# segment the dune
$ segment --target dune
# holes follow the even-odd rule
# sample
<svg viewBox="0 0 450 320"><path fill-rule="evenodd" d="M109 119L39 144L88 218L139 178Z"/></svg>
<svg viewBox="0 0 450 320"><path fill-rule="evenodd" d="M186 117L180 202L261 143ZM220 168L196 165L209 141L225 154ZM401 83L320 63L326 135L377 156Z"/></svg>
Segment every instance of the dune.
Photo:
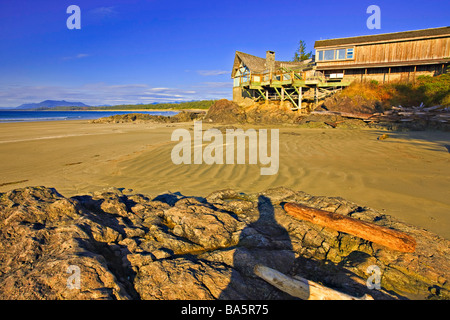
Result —
<svg viewBox="0 0 450 320"><path fill-rule="evenodd" d="M388 132L374 129L311 129L289 126L269 127L279 129L279 169L277 174L264 176L260 174L261 164L172 164L171 151L177 142L171 141L171 133L178 128L192 129L193 123L142 123L92 124L85 121L56 122L14 123L0 124L0 192L22 187L39 185L55 188L66 197L87 193L110 187L129 189L129 192L147 194L155 196L168 191L197 196L206 196L214 190L230 188L247 193L259 192L266 189L281 186L319 196L338 196L375 209L450 239L450 196L450 155L447 148L450 138L449 132L433 131L405 132L389 132L389 138L377 140L379 136ZM214 125L204 123L204 131ZM251 126L256 129L263 127Z"/></svg>

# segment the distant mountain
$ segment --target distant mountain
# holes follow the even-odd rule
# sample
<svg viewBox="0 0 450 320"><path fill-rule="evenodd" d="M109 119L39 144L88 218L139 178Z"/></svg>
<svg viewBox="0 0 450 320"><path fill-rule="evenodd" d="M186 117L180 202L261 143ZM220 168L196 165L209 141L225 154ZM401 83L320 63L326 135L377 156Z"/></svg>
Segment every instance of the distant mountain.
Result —
<svg viewBox="0 0 450 320"><path fill-rule="evenodd" d="M31 103L23 104L15 108L16 109L34 109L51 108L63 106L72 106L83 107L87 107L89 106L85 104L80 102L71 102L63 100L59 101L55 100L46 100L39 103Z"/></svg>

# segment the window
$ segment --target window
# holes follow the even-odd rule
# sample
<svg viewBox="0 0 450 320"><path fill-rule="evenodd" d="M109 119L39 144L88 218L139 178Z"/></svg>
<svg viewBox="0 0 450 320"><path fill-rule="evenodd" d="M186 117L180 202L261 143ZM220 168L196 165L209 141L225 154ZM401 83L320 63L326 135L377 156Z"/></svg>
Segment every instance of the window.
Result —
<svg viewBox="0 0 450 320"><path fill-rule="evenodd" d="M317 61L323 61L340 60L353 59L354 57L354 48L344 48L340 49L318 50L316 51Z"/></svg>
<svg viewBox="0 0 450 320"><path fill-rule="evenodd" d="M339 60L344 60L345 58L346 49L337 49L336 52L336 59Z"/></svg>
<svg viewBox="0 0 450 320"><path fill-rule="evenodd" d="M334 60L334 54L335 50L325 50L324 53L324 60Z"/></svg>
<svg viewBox="0 0 450 320"><path fill-rule="evenodd" d="M349 59L353 59L354 51L354 49L352 48L348 48L347 51L347 57L345 58Z"/></svg>
<svg viewBox="0 0 450 320"><path fill-rule="evenodd" d="M318 61L322 61L323 59L323 51L318 51Z"/></svg>

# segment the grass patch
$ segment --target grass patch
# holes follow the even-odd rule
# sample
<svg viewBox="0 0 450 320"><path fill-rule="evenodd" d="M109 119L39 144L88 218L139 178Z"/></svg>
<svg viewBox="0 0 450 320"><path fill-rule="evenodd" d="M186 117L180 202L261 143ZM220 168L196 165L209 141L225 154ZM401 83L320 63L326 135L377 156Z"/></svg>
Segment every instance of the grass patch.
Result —
<svg viewBox="0 0 450 320"><path fill-rule="evenodd" d="M378 101L386 110L393 106L418 106L422 103L426 106L431 106L440 105L445 107L450 106L450 74L442 74L438 76L420 76L416 79L415 83L411 82L395 82L380 84L376 80L361 82L354 82L337 95L341 97L347 97L353 100L358 99L363 99L367 101Z"/></svg>

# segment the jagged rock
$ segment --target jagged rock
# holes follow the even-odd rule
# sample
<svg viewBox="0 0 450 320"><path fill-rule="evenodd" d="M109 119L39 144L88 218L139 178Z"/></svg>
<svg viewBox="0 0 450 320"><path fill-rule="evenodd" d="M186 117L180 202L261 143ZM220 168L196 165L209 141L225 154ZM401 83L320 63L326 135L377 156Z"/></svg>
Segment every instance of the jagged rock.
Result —
<svg viewBox="0 0 450 320"><path fill-rule="evenodd" d="M245 113L235 102L230 101L226 99L222 99L217 101L209 108L207 113L205 117L205 121L217 123L242 123L246 122L246 118Z"/></svg>
<svg viewBox="0 0 450 320"><path fill-rule="evenodd" d="M337 94L332 96L325 99L322 108L327 110L349 112L371 113L379 112L383 112L383 106L381 102L377 100L373 99L366 98L362 96L356 96L352 98L339 94Z"/></svg>
<svg viewBox="0 0 450 320"><path fill-rule="evenodd" d="M185 198L177 202L174 207L164 212L164 217L167 223L172 229L172 233L177 236L181 237L201 246L206 250L212 250L236 245L239 240L237 231L243 229L243 223L228 213L215 210L209 206L201 203L194 198Z"/></svg>
<svg viewBox="0 0 450 320"><path fill-rule="evenodd" d="M192 261L181 256L180 258L169 260L164 259L153 262L141 267L135 282L136 289L140 294L142 299L218 299L223 290L225 290L231 277L232 269L224 265L216 263L207 263L203 261Z"/></svg>
<svg viewBox="0 0 450 320"><path fill-rule="evenodd" d="M108 262L103 255L98 252L92 235L87 232L93 224L81 214L76 201L62 197L54 189L40 188L27 188L20 190L15 190L2 194L0 198L0 254L0 298L5 299L126 299L130 297L116 278L108 269ZM68 289L67 285L71 274L67 273L69 266L77 266L82 274L81 289Z"/></svg>
<svg viewBox="0 0 450 320"><path fill-rule="evenodd" d="M29 187L0 194L0 299L286 299L293 298L254 275L253 269L256 264L262 264L291 276L299 275L353 296L371 295L376 299L394 299L413 298L449 299L450 242L423 229L408 225L390 216L340 198L318 197L284 188L270 189L257 194L242 194L232 190L215 191L205 198L187 197L177 194L165 194L152 198L137 194L124 194L118 189L105 190L88 195L66 198L53 189L41 187ZM359 238L293 218L285 213L282 205L286 202L295 202L378 224L408 233L416 239L417 247L414 253L397 252ZM381 272L381 289L371 290L366 287L370 266L377 266ZM71 286L77 269L80 276L79 290Z"/></svg>

